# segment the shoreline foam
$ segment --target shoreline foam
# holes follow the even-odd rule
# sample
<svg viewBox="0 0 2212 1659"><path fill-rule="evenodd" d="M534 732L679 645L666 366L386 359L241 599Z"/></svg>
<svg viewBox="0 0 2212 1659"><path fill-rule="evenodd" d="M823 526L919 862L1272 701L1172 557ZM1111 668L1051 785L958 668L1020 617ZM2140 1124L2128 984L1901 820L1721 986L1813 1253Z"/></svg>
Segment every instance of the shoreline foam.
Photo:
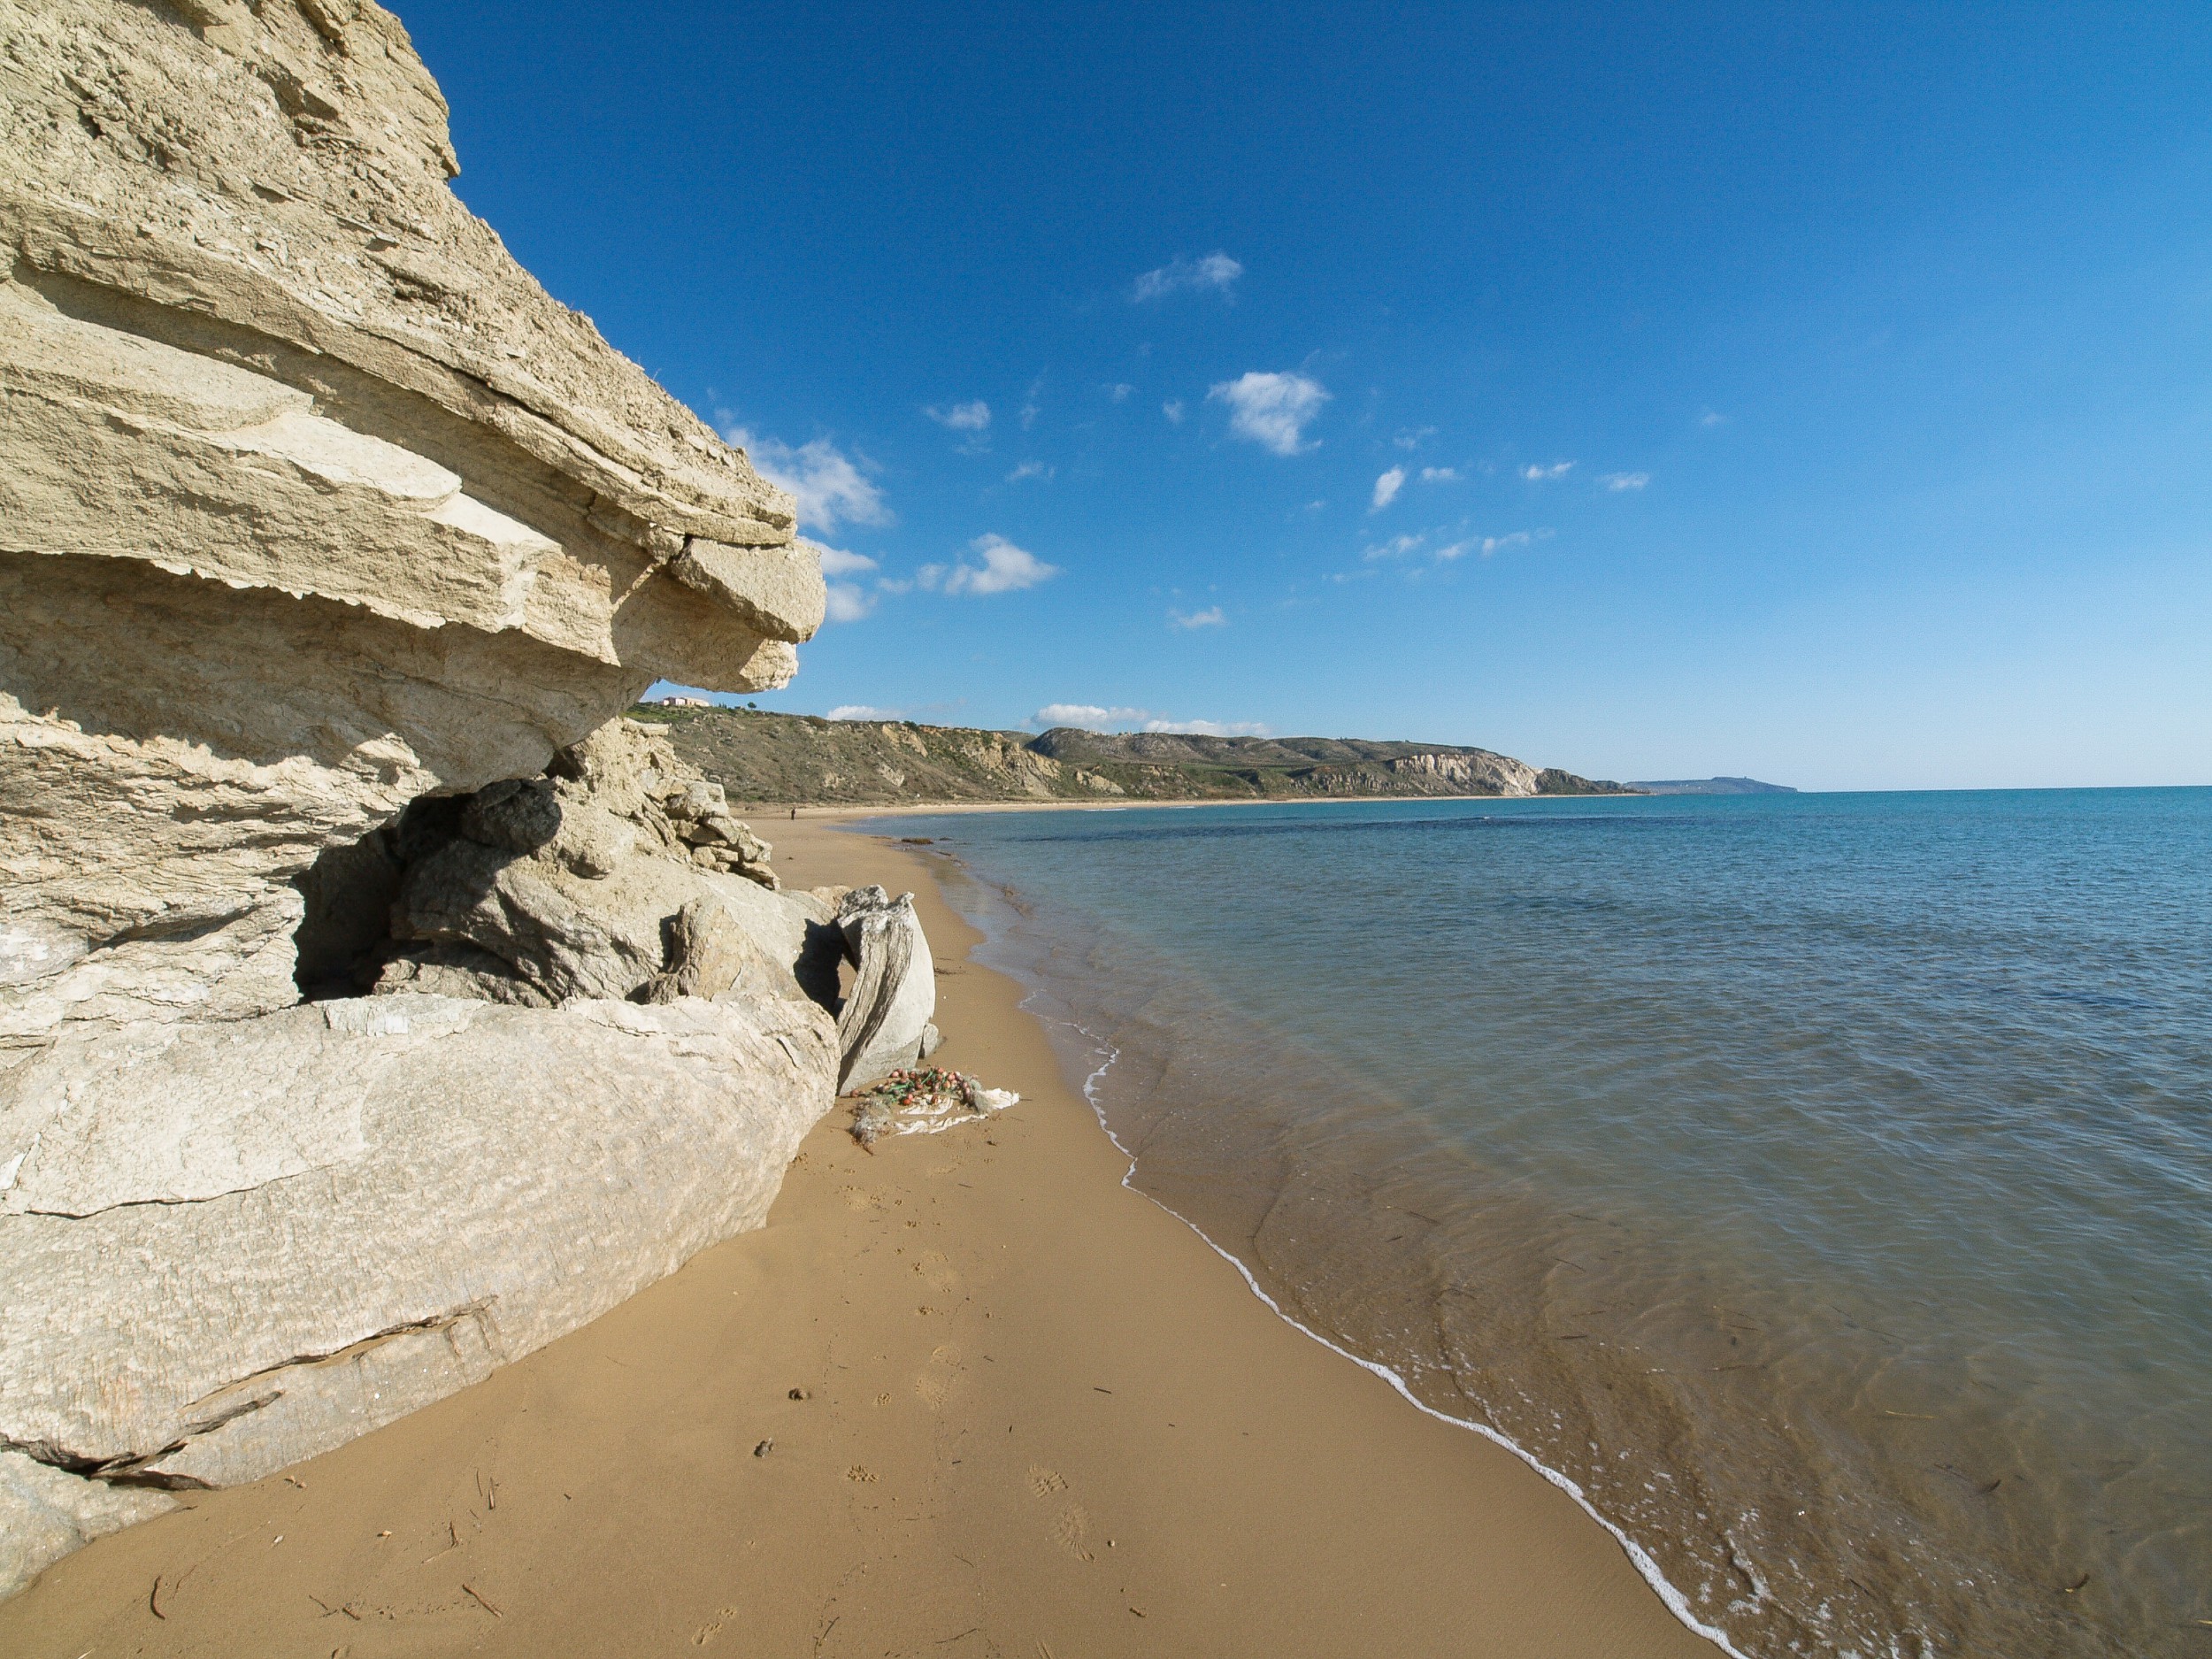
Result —
<svg viewBox="0 0 2212 1659"><path fill-rule="evenodd" d="M1208 1235L1201 1225L1134 1184L1138 1158L1113 1130L1094 1090L1119 1055L1109 1047L1105 1061L1086 1079L1081 1089L1101 1130L1128 1164L1120 1185L1147 1199L1183 1225L1238 1272L1248 1291L1285 1324L1332 1353L1385 1380L1406 1402L1425 1416L1471 1432L1509 1452L1548 1482L1565 1493L1588 1517L1612 1536L1643 1579L1682 1624L1736 1659L1747 1659L1723 1631L1703 1623L1641 1545L1596 1509L1578 1484L1508 1437L1487 1425L1445 1412L1421 1399L1396 1370L1346 1348L1296 1318L1263 1288L1248 1263ZM1081 1033L1087 1041L1103 1042L1092 1033Z"/></svg>

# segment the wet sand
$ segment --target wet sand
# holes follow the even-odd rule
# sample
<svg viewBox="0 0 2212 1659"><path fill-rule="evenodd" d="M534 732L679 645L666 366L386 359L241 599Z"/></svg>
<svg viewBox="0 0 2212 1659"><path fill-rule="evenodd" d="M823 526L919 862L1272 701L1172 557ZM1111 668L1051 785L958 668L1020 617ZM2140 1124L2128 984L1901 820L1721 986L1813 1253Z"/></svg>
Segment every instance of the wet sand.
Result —
<svg viewBox="0 0 2212 1659"><path fill-rule="evenodd" d="M13 1655L1294 1655L1709 1656L1717 1651L1678 1624L1607 1532L1509 1453L1416 1411L1381 1380L1286 1325L1185 1225L1119 1184L1125 1167L1005 979L963 961L978 936L944 906L915 849L762 815L791 885L872 880L916 891L940 966L941 1062L1025 1097L987 1125L856 1147L841 1108L810 1136L764 1229L722 1244L589 1326L426 1410L251 1487L185 1494L187 1508L70 1556L0 1611L0 1652Z"/></svg>

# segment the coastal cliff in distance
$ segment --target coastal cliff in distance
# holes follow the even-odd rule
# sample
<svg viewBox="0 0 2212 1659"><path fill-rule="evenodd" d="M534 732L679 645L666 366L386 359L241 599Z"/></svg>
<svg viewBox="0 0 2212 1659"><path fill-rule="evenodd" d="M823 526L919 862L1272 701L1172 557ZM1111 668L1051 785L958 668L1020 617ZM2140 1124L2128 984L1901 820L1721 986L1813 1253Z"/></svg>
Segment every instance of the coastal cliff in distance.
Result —
<svg viewBox="0 0 2212 1659"><path fill-rule="evenodd" d="M1471 747L1323 738L1226 737L1159 733L1108 734L1060 726L1040 734L896 722L840 720L726 708L681 708L647 703L633 712L666 724L675 750L738 801L760 803L860 805L1044 801L1161 801L1633 795L1638 787L1590 779Z"/></svg>

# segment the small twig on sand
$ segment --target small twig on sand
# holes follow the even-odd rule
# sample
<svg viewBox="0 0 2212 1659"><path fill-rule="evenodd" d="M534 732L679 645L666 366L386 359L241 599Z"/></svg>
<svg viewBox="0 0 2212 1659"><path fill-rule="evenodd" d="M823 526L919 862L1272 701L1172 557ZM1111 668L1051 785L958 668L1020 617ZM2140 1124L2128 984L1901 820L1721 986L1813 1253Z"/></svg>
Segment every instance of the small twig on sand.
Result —
<svg viewBox="0 0 2212 1659"><path fill-rule="evenodd" d="M162 1576L157 1574L150 1593L149 1601L150 1609L156 1617L165 1621L167 1617L161 1608L159 1598L162 1586Z"/></svg>
<svg viewBox="0 0 2212 1659"><path fill-rule="evenodd" d="M472 1586L465 1582L459 1586L487 1610L496 1617L503 1619L503 1612Z"/></svg>

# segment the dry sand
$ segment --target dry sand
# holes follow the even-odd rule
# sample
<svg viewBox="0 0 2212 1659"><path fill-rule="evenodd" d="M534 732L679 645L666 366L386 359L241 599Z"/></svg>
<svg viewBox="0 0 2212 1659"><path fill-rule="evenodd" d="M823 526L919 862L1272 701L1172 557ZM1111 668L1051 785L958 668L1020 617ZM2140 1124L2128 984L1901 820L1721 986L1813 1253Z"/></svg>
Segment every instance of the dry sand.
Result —
<svg viewBox="0 0 2212 1659"><path fill-rule="evenodd" d="M1508 1452L1415 1411L1379 1379L1286 1326L1187 1227L1119 1183L1125 1167L1004 979L962 961L977 937L939 899L921 855L809 820L764 824L794 885L869 879L916 889L941 967L941 1062L1021 1091L1024 1102L987 1125L856 1147L841 1108L810 1138L764 1229L723 1244L591 1325L428 1409L255 1486L187 1494L188 1508L81 1551L0 1610L0 1655L32 1656L425 1655L1707 1655L1717 1651L1678 1625L1604 1531Z"/></svg>

